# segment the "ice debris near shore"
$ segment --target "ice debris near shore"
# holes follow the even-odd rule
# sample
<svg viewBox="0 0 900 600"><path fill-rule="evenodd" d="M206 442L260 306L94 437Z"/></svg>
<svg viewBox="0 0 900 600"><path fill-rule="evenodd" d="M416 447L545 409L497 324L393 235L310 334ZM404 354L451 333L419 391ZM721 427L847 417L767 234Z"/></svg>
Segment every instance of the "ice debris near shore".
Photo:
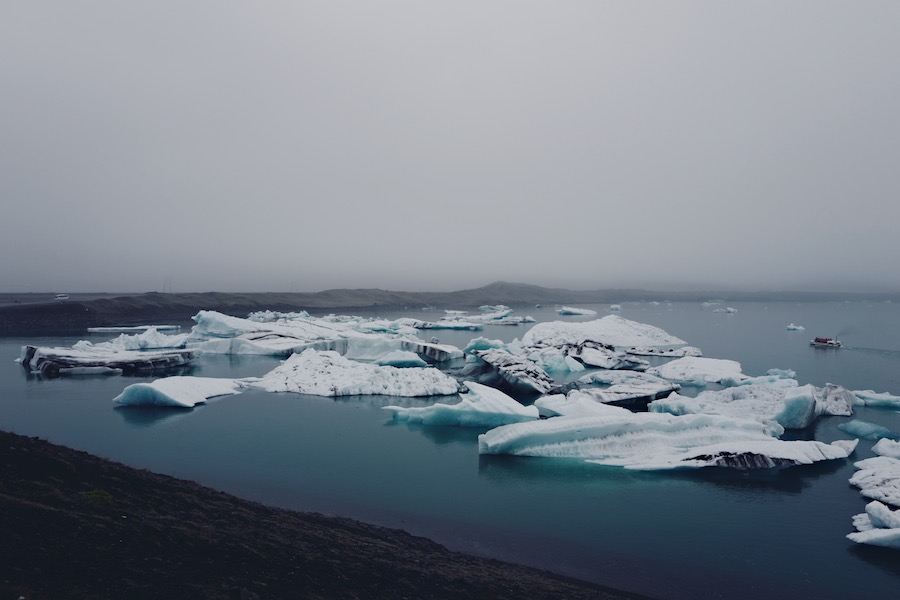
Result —
<svg viewBox="0 0 900 600"><path fill-rule="evenodd" d="M205 403L209 398L240 393L240 385L236 380L228 379L176 376L156 380L148 383L140 383L129 385L117 396L113 399L113 403L122 406L146 406L192 408L197 405Z"/></svg>
<svg viewBox="0 0 900 600"><path fill-rule="evenodd" d="M461 401L455 405L439 403L425 407L411 407L387 406L383 409L392 411L394 420L437 426L490 427L539 419L538 407L532 406L525 406L497 389L473 382L467 382L468 393L461 395Z"/></svg>
<svg viewBox="0 0 900 600"><path fill-rule="evenodd" d="M882 439L871 448L878 456L856 462L854 465L858 470L848 482L859 488L862 496L873 501L866 506L865 513L854 516L852 522L857 531L846 536L851 540L858 543L900 549L900 491L900 442Z"/></svg>
<svg viewBox="0 0 900 600"><path fill-rule="evenodd" d="M577 458L592 463L642 470L664 470L715 466L742 469L753 469L808 464L820 461L847 458L856 446L856 441L840 441L830 444L814 441L783 441L772 437L779 429L754 420L712 415L692 415L678 416L656 413L636 413L608 406L604 414L581 416L560 416L539 421L507 425L493 429L478 437L480 454L507 454L524 456Z"/></svg>
<svg viewBox="0 0 900 600"><path fill-rule="evenodd" d="M409 397L451 395L459 392L459 385L456 380L434 368L400 368L362 363L350 360L333 351L318 351L310 349L291 356L283 363L262 377L241 379L241 385L271 392L289 392L322 396L383 395Z"/></svg>

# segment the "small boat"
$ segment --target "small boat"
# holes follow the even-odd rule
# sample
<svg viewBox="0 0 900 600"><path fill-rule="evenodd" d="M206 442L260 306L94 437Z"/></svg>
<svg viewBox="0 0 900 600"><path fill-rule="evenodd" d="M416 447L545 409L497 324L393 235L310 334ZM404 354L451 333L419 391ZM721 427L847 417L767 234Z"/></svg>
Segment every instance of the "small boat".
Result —
<svg viewBox="0 0 900 600"><path fill-rule="evenodd" d="M816 337L810 341L810 345L815 347L830 348L838 348L842 347L842 342L836 339L824 337Z"/></svg>

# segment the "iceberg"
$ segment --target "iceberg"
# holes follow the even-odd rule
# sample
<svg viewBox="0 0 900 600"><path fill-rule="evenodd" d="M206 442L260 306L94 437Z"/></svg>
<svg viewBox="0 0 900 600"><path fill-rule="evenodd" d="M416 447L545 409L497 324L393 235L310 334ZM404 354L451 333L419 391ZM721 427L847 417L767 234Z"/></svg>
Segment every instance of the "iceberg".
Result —
<svg viewBox="0 0 900 600"><path fill-rule="evenodd" d="M878 393L871 390L852 391L856 399L856 404L865 406L891 408L900 410L900 397L886 392Z"/></svg>
<svg viewBox="0 0 900 600"><path fill-rule="evenodd" d="M467 382L468 393L462 394L460 403L451 405L438 403L427 407L413 407L387 406L383 408L392 411L394 420L440 426L488 427L494 427L511 423L535 420L540 417L536 406L524 406L499 390L473 382Z"/></svg>
<svg viewBox="0 0 900 600"><path fill-rule="evenodd" d="M117 396L113 399L113 403L123 406L162 406L184 408L191 408L199 404L205 403L209 398L240 393L240 387L237 381L229 379L207 378L184 376L175 376L156 380L149 383L140 383L129 385Z"/></svg>
<svg viewBox="0 0 900 600"><path fill-rule="evenodd" d="M858 532L848 534L847 538L857 543L866 544L896 549L900 549L900 510L892 510L880 502L873 501L866 505L866 513L854 516L852 521Z"/></svg>
<svg viewBox="0 0 900 600"><path fill-rule="evenodd" d="M610 311L618 311L622 310L622 306L619 304L611 304L609 308Z"/></svg>
<svg viewBox="0 0 900 600"><path fill-rule="evenodd" d="M585 365L591 367L614 370L622 369L627 370L644 371L650 367L650 363L642 359L635 358L626 353L617 351L611 346L594 341L587 340L577 345L565 347L567 356L573 357Z"/></svg>
<svg viewBox="0 0 900 600"><path fill-rule="evenodd" d="M704 385L708 383L739 383L747 377L742 372L741 363L732 360L697 357L683 357L653 368L649 369L647 373L686 385Z"/></svg>
<svg viewBox="0 0 900 600"><path fill-rule="evenodd" d="M685 346L678 348L659 349L653 348L631 348L627 350L627 354L639 356L657 356L669 358L675 358L689 356L697 357L702 356L702 352L699 348L691 346Z"/></svg>
<svg viewBox="0 0 900 600"><path fill-rule="evenodd" d="M879 425L856 419L840 424L836 427L843 432L862 438L873 440L887 439L896 440L900 437L887 428Z"/></svg>
<svg viewBox="0 0 900 600"><path fill-rule="evenodd" d="M802 331L806 329L803 326L794 324L795 323L791 323L786 326L786 330L798 331Z"/></svg>
<svg viewBox="0 0 900 600"><path fill-rule="evenodd" d="M598 402L605 403L614 403L624 405L655 400L673 392L680 390L680 385L664 379L645 373L633 371L599 371L580 377L576 383L580 390ZM592 386L606 386L602 388L580 388L587 385Z"/></svg>
<svg viewBox="0 0 900 600"><path fill-rule="evenodd" d="M571 457L598 464L643 470L659 470L715 466L743 469L767 468L814 463L820 461L847 458L855 446L854 441L829 444L813 441L784 441L773 438L764 424L751 420L709 415L676 416L656 413L632 413L620 409L618 414L554 417L539 421L500 426L478 437L480 454L505 454L540 457Z"/></svg>
<svg viewBox="0 0 900 600"><path fill-rule="evenodd" d="M587 393L578 390L574 390L565 395L557 394L543 396L535 400L534 404L542 417L606 415L616 415L631 414L628 409L599 402Z"/></svg>
<svg viewBox="0 0 900 600"><path fill-rule="evenodd" d="M88 327L87 330L90 333L139 333L144 332L150 329L154 329L158 331L177 331L181 329L181 325L164 325L160 324L158 325L117 326L105 327Z"/></svg>
<svg viewBox="0 0 900 600"><path fill-rule="evenodd" d="M483 329L483 325L479 323L475 323L467 321L451 320L427 321L409 318L402 318L395 321L399 325L425 330L470 330L475 331Z"/></svg>
<svg viewBox="0 0 900 600"><path fill-rule="evenodd" d="M475 351L471 354L472 362L467 364L461 374L466 377L477 376L484 382L490 382L498 380L502 383L527 392L545 394L553 388L554 383L551 377L539 366L527 358L512 354L503 348L493 348L491 349Z"/></svg>
<svg viewBox="0 0 900 600"><path fill-rule="evenodd" d="M188 334L167 335L162 333L154 326L150 326L139 333L133 334L121 333L118 337L105 342L95 343L85 340L80 341L73 345L73 349L91 349L115 351L120 350L143 350L184 348L187 344Z"/></svg>
<svg viewBox="0 0 900 600"><path fill-rule="evenodd" d="M463 349L463 353L470 354L478 350L485 350L493 348L502 348L505 346L504 342L498 339L491 339L483 337L478 337L470 340L468 344Z"/></svg>
<svg viewBox="0 0 900 600"><path fill-rule="evenodd" d="M408 397L450 395L458 393L459 385L456 380L433 368L400 368L368 364L352 361L333 351L318 351L310 349L289 357L284 363L262 377L240 380L242 385L271 392L288 392L324 396L373 395L387 395Z"/></svg>
<svg viewBox="0 0 900 600"><path fill-rule="evenodd" d="M420 358L417 354L408 351L396 350L385 354L373 360L376 365L389 366L404 368L415 367L427 367L428 363Z"/></svg>
<svg viewBox="0 0 900 600"><path fill-rule="evenodd" d="M675 415L692 414L714 414L755 419L765 423L774 422L787 429L803 429L811 425L818 415L849 415L849 405L840 390L846 391L838 385L819 389L811 385L799 387L797 381L792 379L777 379L771 382L742 385L714 391L704 391L693 398L674 393L663 399L653 401L647 408L652 412L664 412ZM857 432L847 431L853 435Z"/></svg>
<svg viewBox="0 0 900 600"><path fill-rule="evenodd" d="M46 377L54 377L62 375L78 375L102 373L126 373L163 371L184 366L190 363L196 356L196 351L188 349L179 349L148 351L126 350L109 347L98 347L88 344L82 344L76 348L39 347L28 345L22 347L19 362L23 368L32 373L39 373Z"/></svg>
<svg viewBox="0 0 900 600"><path fill-rule="evenodd" d="M877 456L853 463L858 470L850 479L848 483L859 488L863 497L900 508L900 442L883 439L874 445L872 449Z"/></svg>
<svg viewBox="0 0 900 600"><path fill-rule="evenodd" d="M597 314L596 310L587 309L565 306L561 306L557 311L559 315L566 316L592 316Z"/></svg>
<svg viewBox="0 0 900 600"><path fill-rule="evenodd" d="M560 346L569 345L576 346L586 341L597 342L626 350L642 348L658 348L686 345L684 341L656 327L626 319L617 315L608 315L599 319L587 322L573 323L559 321L538 323L522 336L522 344L526 346Z"/></svg>

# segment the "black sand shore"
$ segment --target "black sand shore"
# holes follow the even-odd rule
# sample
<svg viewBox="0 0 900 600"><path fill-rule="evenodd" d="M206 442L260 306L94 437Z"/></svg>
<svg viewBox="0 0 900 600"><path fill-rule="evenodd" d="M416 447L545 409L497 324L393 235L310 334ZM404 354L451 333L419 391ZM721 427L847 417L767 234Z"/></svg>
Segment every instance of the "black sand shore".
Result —
<svg viewBox="0 0 900 600"><path fill-rule="evenodd" d="M454 553L429 540L400 531L365 524L353 520L278 509L251 502L189 482L136 469L33 438L0 431L0 598L36 600L51 598L83 599L154 598L243 599L298 598L398 598L621 599L638 597L526 567Z"/></svg>

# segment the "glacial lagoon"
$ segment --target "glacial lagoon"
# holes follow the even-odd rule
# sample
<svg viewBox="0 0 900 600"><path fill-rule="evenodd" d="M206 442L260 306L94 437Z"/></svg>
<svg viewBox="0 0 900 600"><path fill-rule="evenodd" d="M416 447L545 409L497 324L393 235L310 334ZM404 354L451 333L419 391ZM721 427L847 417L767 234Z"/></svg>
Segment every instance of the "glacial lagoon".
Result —
<svg viewBox="0 0 900 600"><path fill-rule="evenodd" d="M114 408L112 401L128 384L151 381L157 377L102 376L49 379L28 375L15 361L22 345L69 346L84 338L98 343L115 335L87 334L79 337L0 339L0 427L44 439L139 467L196 481L243 497L285 507L352 517L425 535L453 549L533 565L660 599L715 598L840 598L894 594L900 581L900 555L896 550L859 546L846 539L853 516L864 511L866 501L850 483L854 461L872 456L873 441L862 439L851 458L777 470L745 472L720 469L641 473L576 460L479 455L477 439L483 428L430 427L393 421L385 405L425 406L437 400L355 395L335 398L254 390L213 399L193 410ZM741 303L703 306L698 303L655 303L622 303L615 315L657 326L701 349L706 357L739 360L746 375L760 375L773 368L794 370L800 385L835 383L850 389L900 394L900 305L887 303ZM852 419L874 423L900 434L900 413L892 409L856 407L854 417L822 417L808 430L787 433L783 439L814 439L827 442L850 437L837 426ZM202 355L190 371L192 375L229 378L262 376L281 363L277 357ZM532 325L486 326L483 331L425 330L419 335L461 348L478 335L506 341L521 337ZM516 310L515 315L530 315L538 321L587 321L610 313L610 305L584 305L598 315L561 316L550 306ZM436 320L446 307L377 313L379 317ZM839 337L846 344L839 350L810 348L811 336ZM806 330L787 330L787 324L801 324Z"/></svg>

